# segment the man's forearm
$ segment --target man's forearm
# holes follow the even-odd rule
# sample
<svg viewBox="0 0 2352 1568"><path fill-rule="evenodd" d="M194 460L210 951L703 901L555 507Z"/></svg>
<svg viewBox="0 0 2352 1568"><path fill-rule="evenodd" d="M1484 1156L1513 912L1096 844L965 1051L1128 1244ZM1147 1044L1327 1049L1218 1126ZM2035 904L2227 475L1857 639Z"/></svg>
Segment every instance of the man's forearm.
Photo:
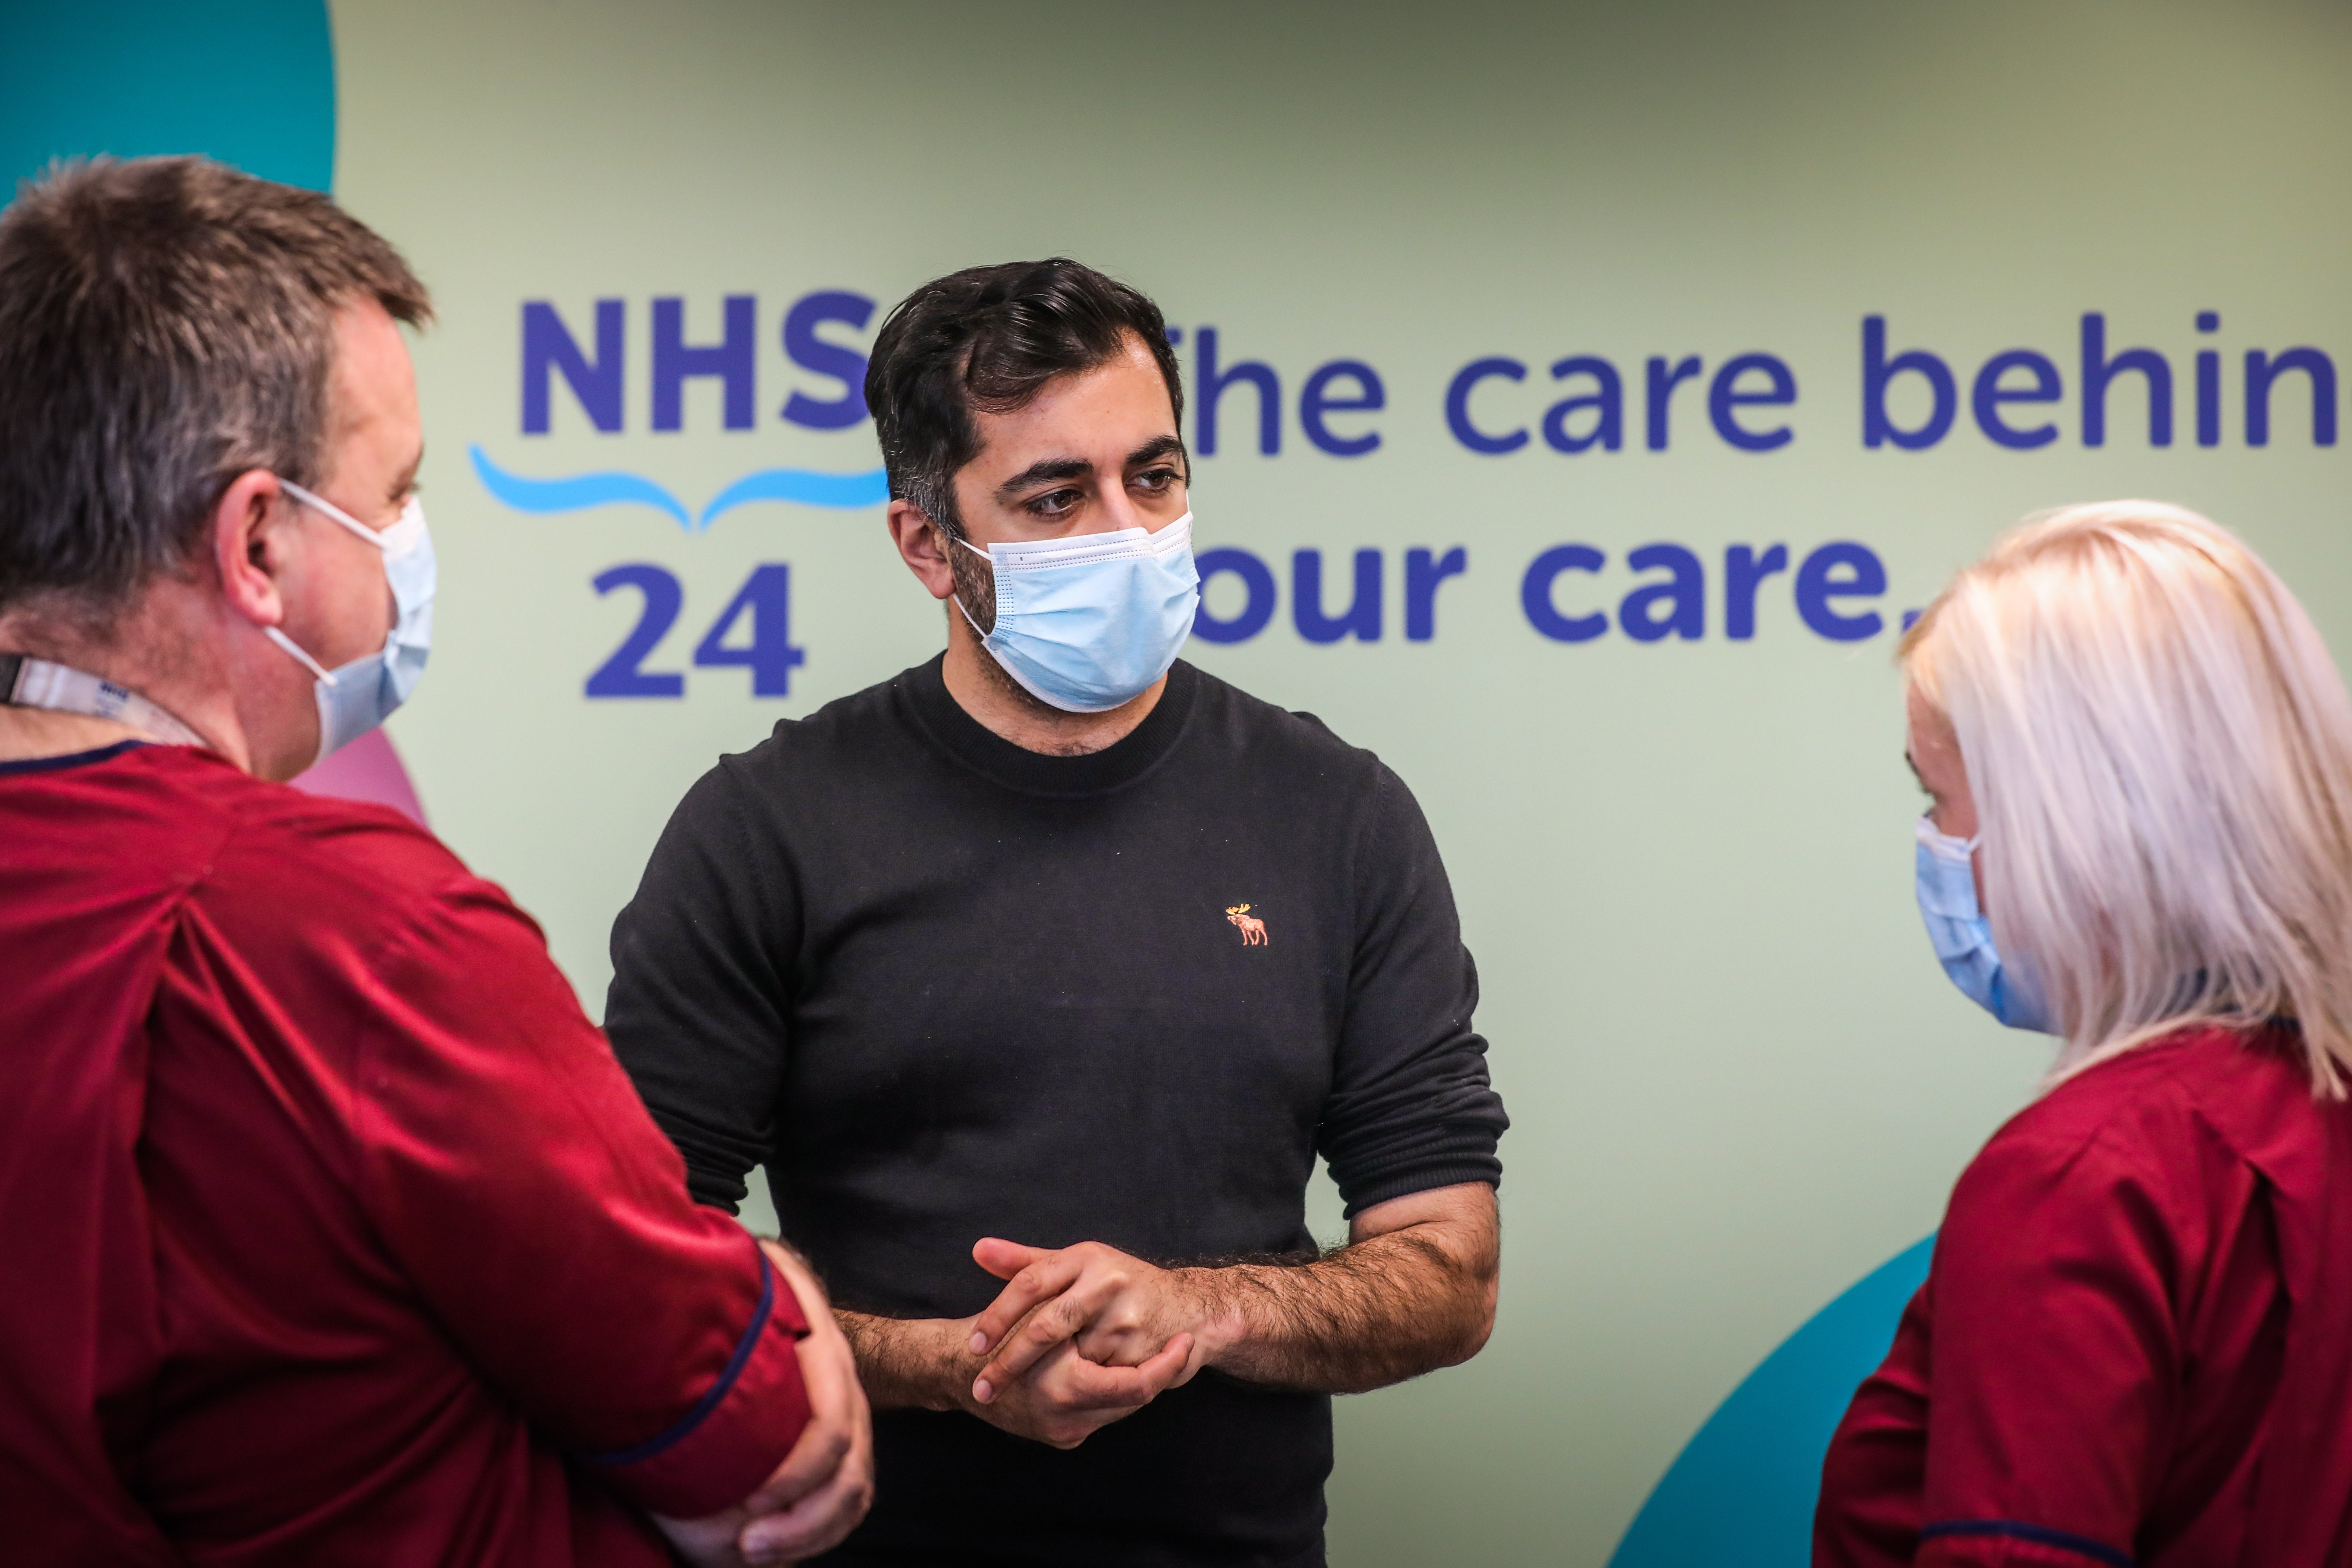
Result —
<svg viewBox="0 0 2352 1568"><path fill-rule="evenodd" d="M957 1408L982 1359L952 1341L956 1326L947 1320L898 1320L838 1310L834 1316L854 1350L861 1382L873 1409L919 1408L940 1410Z"/></svg>
<svg viewBox="0 0 2352 1568"><path fill-rule="evenodd" d="M1213 1324L1206 1363L1243 1380L1272 1386L1333 1393L1366 1392L1467 1360L1482 1347L1491 1331L1499 1274L1499 1237L1490 1193L1482 1193L1450 1214L1354 1241L1312 1262L1296 1265L1251 1265L1180 1269L1187 1288L1202 1292Z"/></svg>
<svg viewBox="0 0 2352 1568"><path fill-rule="evenodd" d="M1044 1359L1066 1351L1105 1368L1142 1366L1181 1345L1185 1377L1205 1365L1268 1386L1335 1393L1366 1391L1468 1359L1484 1344L1492 1328L1499 1278L1499 1219L1494 1187L1473 1181L1379 1202L1353 1216L1350 1244L1312 1262L1292 1266L1254 1263L1161 1268L1097 1241L1045 1249L999 1237L983 1238L973 1249L976 1262L1008 1283L996 1300L966 1325L966 1345L992 1356L977 1374L974 1399L984 1405Z"/></svg>
<svg viewBox="0 0 2352 1568"><path fill-rule="evenodd" d="M958 1325L947 1320L899 1320L835 1308L830 1312L855 1356L859 1383L872 1409L956 1407L959 1394L970 1382L982 1359L968 1352L960 1341ZM814 1280L814 1267L786 1241L762 1236L762 1245L782 1248Z"/></svg>
<svg viewBox="0 0 2352 1568"><path fill-rule="evenodd" d="M1194 1341L1191 1332L1179 1333L1154 1356L1132 1367L1105 1367L1087 1361L1065 1345L1061 1354L982 1400L972 1386L984 1356L971 1349L972 1321L927 1320L901 1321L851 1312L835 1314L858 1363L859 1376L872 1407L963 1410L1013 1435L1062 1447L1074 1447L1097 1430L1139 1409L1184 1375Z"/></svg>

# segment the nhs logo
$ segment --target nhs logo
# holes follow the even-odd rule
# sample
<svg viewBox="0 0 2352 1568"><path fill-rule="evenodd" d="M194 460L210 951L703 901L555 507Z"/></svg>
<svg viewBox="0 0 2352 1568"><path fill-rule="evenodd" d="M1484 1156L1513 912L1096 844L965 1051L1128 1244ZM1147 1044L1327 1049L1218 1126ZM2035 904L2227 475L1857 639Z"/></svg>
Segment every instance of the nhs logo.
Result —
<svg viewBox="0 0 2352 1568"><path fill-rule="evenodd" d="M814 432L842 431L865 424L865 353L849 341L875 320L876 301L857 292L827 289L799 296L763 331L759 298L751 294L729 294L690 323L687 299L660 295L645 301L650 345L639 370L631 364L631 301L618 297L596 300L585 320L569 319L550 300L524 300L520 310L520 435L549 435L564 404L600 435L627 434L634 406L640 427L656 436L685 430L691 405L698 423L715 413L720 429L749 432L774 423ZM476 443L469 453L478 479L495 499L520 511L548 514L615 504L653 507L689 532L699 532L730 510L754 500L828 508L863 509L887 500L887 483L878 467L840 472L793 467L757 469L724 484L696 510L657 480L622 468L559 476L528 471L525 462L503 463Z"/></svg>
<svg viewBox="0 0 2352 1568"><path fill-rule="evenodd" d="M754 501L843 510L872 509L888 499L884 470L871 465L870 437L851 437L866 466L841 468L766 467L738 474L695 504L620 457L690 428L748 433L781 426L814 433L849 433L865 425L863 335L877 318L876 300L854 291L824 289L802 295L771 316L751 293L695 302L678 295L596 299L584 313L540 299L520 302L520 431L510 455L497 458L478 442L468 448L475 474L491 498L520 513L558 514L614 506L651 509L697 536L728 512ZM587 579L597 598L635 608L635 616L580 689L586 699L684 699L693 670L739 670L694 679L746 684L754 698L786 698L807 652L792 639L792 567L784 561L765 561L694 611L691 573L644 559L616 563ZM531 461L531 439L585 427L594 440L615 437L614 461L564 474Z"/></svg>
<svg viewBox="0 0 2352 1568"><path fill-rule="evenodd" d="M759 371L762 356L757 296L727 295L719 304L719 332L714 341L689 342L685 299L660 296L651 300L650 428L657 433L682 430L688 383L706 379L720 387L723 428L750 431L760 423ZM529 436L550 431L552 384L561 378L597 431L611 434L624 431L628 304L624 299L604 299L593 305L593 347L586 347L551 302L525 301L521 314L521 428ZM783 356L791 364L835 384L824 397L795 388L770 417L815 431L837 430L859 424L868 416L861 392L866 363L864 353L820 335L829 324L851 333L864 331L877 311L875 300L855 292L826 290L803 295L784 311L779 334Z"/></svg>

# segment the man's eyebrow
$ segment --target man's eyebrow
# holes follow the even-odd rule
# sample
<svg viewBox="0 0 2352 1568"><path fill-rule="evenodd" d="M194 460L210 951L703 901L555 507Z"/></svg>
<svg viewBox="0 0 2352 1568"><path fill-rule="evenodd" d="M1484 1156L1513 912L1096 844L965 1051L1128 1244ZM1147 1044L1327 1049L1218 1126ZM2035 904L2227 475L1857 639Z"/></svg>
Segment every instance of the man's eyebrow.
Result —
<svg viewBox="0 0 2352 1568"><path fill-rule="evenodd" d="M1041 459L1000 484L995 492L998 500L1009 502L1019 491L1038 483L1091 477L1096 470L1089 460L1075 458Z"/></svg>
<svg viewBox="0 0 2352 1568"><path fill-rule="evenodd" d="M1138 467L1171 455L1184 456L1183 444L1179 437L1170 434L1156 437L1131 452L1126 459L1127 466L1130 468Z"/></svg>

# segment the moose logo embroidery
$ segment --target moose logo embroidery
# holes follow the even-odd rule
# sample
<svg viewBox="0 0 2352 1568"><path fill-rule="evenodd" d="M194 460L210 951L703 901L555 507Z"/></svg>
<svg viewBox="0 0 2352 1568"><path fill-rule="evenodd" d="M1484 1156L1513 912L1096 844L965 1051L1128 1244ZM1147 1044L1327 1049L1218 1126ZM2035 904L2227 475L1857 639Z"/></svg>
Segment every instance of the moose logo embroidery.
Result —
<svg viewBox="0 0 2352 1568"><path fill-rule="evenodd" d="M1253 906L1245 903L1226 909L1227 919L1241 931L1244 946L1268 944L1266 928L1262 921L1247 914Z"/></svg>

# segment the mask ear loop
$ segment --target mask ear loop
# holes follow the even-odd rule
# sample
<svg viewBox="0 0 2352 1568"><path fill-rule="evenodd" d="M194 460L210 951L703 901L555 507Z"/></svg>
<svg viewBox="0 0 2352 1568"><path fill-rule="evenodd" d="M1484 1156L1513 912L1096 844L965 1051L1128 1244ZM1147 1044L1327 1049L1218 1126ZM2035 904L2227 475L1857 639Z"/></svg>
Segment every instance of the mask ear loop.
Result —
<svg viewBox="0 0 2352 1568"><path fill-rule="evenodd" d="M1947 847L1958 854L1972 856L1982 844L1983 835L1981 830L1975 836L1964 840L1942 832L1928 816L1923 814L1918 820L1920 838L1931 851Z"/></svg>
<svg viewBox="0 0 2352 1568"><path fill-rule="evenodd" d="M992 633L982 631L962 603L959 593L950 596L960 612L984 646ZM959 535L950 533L952 542L962 545L990 562L993 571L993 556L990 552L971 544Z"/></svg>
<svg viewBox="0 0 2352 1568"><path fill-rule="evenodd" d="M381 531L356 520L339 507L293 482L279 479L280 488L300 503L311 507L382 550L388 551L390 547ZM403 521L406 521L407 511L404 507Z"/></svg>
<svg viewBox="0 0 2352 1568"><path fill-rule="evenodd" d="M283 490L299 504L307 505L382 549L384 545L377 531L358 521L340 508L299 486L280 478L278 481ZM274 625L261 628L268 638L307 668L317 679L331 687L336 684L336 677Z"/></svg>
<svg viewBox="0 0 2352 1568"><path fill-rule="evenodd" d="M339 507L299 485L279 477L279 486L299 504L309 505L390 555L392 546L381 531L359 521ZM316 679L333 688L338 679L275 626L262 628L268 637L310 669ZM404 509L400 521L392 526L396 529L407 523L417 509L413 500Z"/></svg>
<svg viewBox="0 0 2352 1568"><path fill-rule="evenodd" d="M314 658L286 636L278 626L271 626L262 628L266 637L310 669L316 679L331 687L337 683L337 676L321 666Z"/></svg>

